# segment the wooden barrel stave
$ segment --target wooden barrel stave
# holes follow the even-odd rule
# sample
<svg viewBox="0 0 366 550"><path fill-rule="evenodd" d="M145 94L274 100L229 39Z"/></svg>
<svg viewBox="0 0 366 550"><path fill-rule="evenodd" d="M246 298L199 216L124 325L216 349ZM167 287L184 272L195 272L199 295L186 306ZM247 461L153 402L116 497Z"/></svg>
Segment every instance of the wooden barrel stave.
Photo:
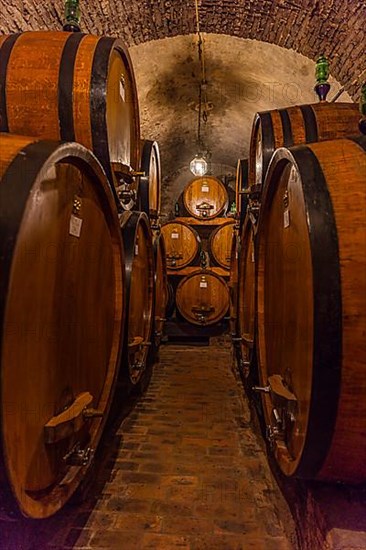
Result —
<svg viewBox="0 0 366 550"><path fill-rule="evenodd" d="M126 212L121 215L120 219L122 234L125 250L126 274L126 326L120 373L120 381L129 389L139 382L146 367L151 340L153 324L154 286L154 265L152 237L149 223L146 214L139 212Z"/></svg>
<svg viewBox="0 0 366 550"><path fill-rule="evenodd" d="M161 230L164 240L166 252L166 256L168 269L176 270L187 266L195 260L199 252L200 246L200 239L197 232L187 224L181 221L172 221L162 226Z"/></svg>
<svg viewBox="0 0 366 550"><path fill-rule="evenodd" d="M222 320L229 308L229 290L224 279L210 271L204 270L199 270L184 278L179 284L176 291L176 306L183 317L191 323L196 325L205 326L214 324Z"/></svg>
<svg viewBox="0 0 366 550"><path fill-rule="evenodd" d="M234 231L233 236L231 249L230 262L230 276L229 280L230 298L230 333L233 339L236 339L238 336L238 294L239 272L240 239L237 231Z"/></svg>
<svg viewBox="0 0 366 550"><path fill-rule="evenodd" d="M245 370L244 374L248 377L251 369L255 369L255 365L252 364L255 334L255 259L256 252L255 247L255 227L247 214L242 228L240 240L241 244L241 252L239 260L238 304L238 329L241 340L240 344L241 350L241 359Z"/></svg>
<svg viewBox="0 0 366 550"><path fill-rule="evenodd" d="M122 42L114 38L93 36L80 33L37 31L5 36L0 47L0 87L3 91L0 100L0 130L21 135L32 135L45 139L61 139L65 141L77 141L93 151L102 164L113 187L119 186L118 170L127 173L138 168L140 156L139 116L136 86L130 58Z"/></svg>
<svg viewBox="0 0 366 550"><path fill-rule="evenodd" d="M257 113L254 119L251 137L249 160L249 186L262 185L271 158L275 150L280 147L290 147L296 145L355 135L360 135L358 126L359 118L358 105L351 103L317 103L317 104L294 106L283 109Z"/></svg>
<svg viewBox="0 0 366 550"><path fill-rule="evenodd" d="M154 237L154 243L155 275L155 287L154 310L154 330L155 338L159 344L163 332L165 321L167 305L168 305L168 285L167 270L165 246L163 236L160 234Z"/></svg>
<svg viewBox="0 0 366 550"><path fill-rule="evenodd" d="M146 174L140 178L139 191L140 209L152 218L158 219L160 214L161 200L161 168L159 147L157 141L143 140L141 148L141 171Z"/></svg>
<svg viewBox="0 0 366 550"><path fill-rule="evenodd" d="M237 163L236 180L236 192L235 196L237 216L241 223L243 222L246 214L248 199L247 195L243 192L248 188L248 159L239 159Z"/></svg>
<svg viewBox="0 0 366 550"><path fill-rule="evenodd" d="M278 465L286 475L352 483L364 482L366 478L366 445L364 435L366 416L366 351L363 331L366 320L366 219L365 215L366 141L365 137L311 144L277 152L269 168L259 225L258 288L258 360L263 386L275 375L281 375L285 388L297 398L296 403L288 402L285 412L285 438L276 436L272 439ZM273 401L267 393L263 400L266 421L273 433ZM284 217L284 208L290 213Z"/></svg>
<svg viewBox="0 0 366 550"><path fill-rule="evenodd" d="M0 140L1 278L0 282L1 394L2 439L0 457L0 469L6 478L1 490L9 495L8 500L25 515L34 518L44 518L57 512L71 496L86 473L92 454L88 456L87 447L94 450L98 444L113 396L123 325L124 291L123 265L124 259L118 221L109 186L94 156L80 145L55 143L2 134ZM57 416L65 410L66 417L82 402L85 391L93 397L86 407L99 410L102 416L87 421L79 414L79 429L71 427L68 417L62 431ZM77 458L76 453L70 453L78 443L86 464L72 465Z"/></svg>
<svg viewBox="0 0 366 550"><path fill-rule="evenodd" d="M195 178L187 184L183 192L183 204L189 214L195 218L202 219L212 219L225 213L228 207L229 200L227 191L223 183L218 179L212 176L204 176Z"/></svg>
<svg viewBox="0 0 366 550"><path fill-rule="evenodd" d="M225 269L229 269L230 267L231 254L233 234L234 230L235 222L234 220L229 220L228 222L218 227L211 233L209 241L209 247L211 255L214 260L217 264Z"/></svg>

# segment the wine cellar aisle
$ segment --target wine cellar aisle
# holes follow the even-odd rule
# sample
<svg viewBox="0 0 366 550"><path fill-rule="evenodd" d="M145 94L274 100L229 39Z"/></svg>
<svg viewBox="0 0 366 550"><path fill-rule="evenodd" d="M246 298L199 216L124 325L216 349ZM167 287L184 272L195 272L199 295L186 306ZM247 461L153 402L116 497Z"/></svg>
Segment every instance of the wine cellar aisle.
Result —
<svg viewBox="0 0 366 550"><path fill-rule="evenodd" d="M238 381L230 368L232 357L229 343L221 337L208 347L164 346L160 352L160 361L155 367L149 388L113 435L105 438L97 468L92 474L93 488L83 504L72 502L55 517L34 529L34 522L1 522L0 538L16 540L17 548L30 549L58 548L161 549L168 550L172 548L210 550L221 549L289 550L297 547L292 536L293 521L269 468L264 449L251 427L249 411Z"/></svg>

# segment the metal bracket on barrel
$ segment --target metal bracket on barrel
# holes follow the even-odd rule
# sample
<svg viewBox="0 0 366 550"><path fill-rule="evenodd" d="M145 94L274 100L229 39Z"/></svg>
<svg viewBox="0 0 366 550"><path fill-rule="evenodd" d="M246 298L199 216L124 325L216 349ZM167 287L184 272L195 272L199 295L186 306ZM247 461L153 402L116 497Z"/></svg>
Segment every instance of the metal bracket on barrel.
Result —
<svg viewBox="0 0 366 550"><path fill-rule="evenodd" d="M210 211L214 209L214 206L206 202L203 202L196 206L196 209L202 217L207 217Z"/></svg>
<svg viewBox="0 0 366 550"><path fill-rule="evenodd" d="M183 254L181 253L172 253L166 255L166 259L168 266L175 267L176 267L177 260L179 260L183 258Z"/></svg>
<svg viewBox="0 0 366 550"><path fill-rule="evenodd" d="M281 375L275 374L268 377L268 385L263 387L256 386L252 387L253 391L262 393L269 394L273 405L272 412L274 422L275 423L267 426L267 438L272 446L275 440L284 440L287 422L294 423L298 409L298 401L295 395L288 388Z"/></svg>
<svg viewBox="0 0 366 550"><path fill-rule="evenodd" d="M190 309L200 323L205 324L206 320L207 315L208 316L216 310L213 306L208 307L202 306L194 306Z"/></svg>

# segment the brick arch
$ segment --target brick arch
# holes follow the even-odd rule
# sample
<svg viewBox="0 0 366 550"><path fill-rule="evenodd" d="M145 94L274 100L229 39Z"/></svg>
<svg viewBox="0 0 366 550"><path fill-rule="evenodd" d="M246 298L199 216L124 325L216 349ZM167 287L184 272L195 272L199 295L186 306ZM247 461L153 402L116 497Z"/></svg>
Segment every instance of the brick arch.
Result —
<svg viewBox="0 0 366 550"><path fill-rule="evenodd" d="M294 50L313 60L323 52L331 58L332 73L354 97L358 97L358 86L350 86L352 82L366 66L366 4L364 0L200 0L201 26L203 32L225 34L241 38L249 38L271 43ZM156 0L152 1L142 0L82 0L83 31L118 35L131 45L162 38L192 33L195 29L195 19L194 0ZM59 29L62 23L64 0L56 0L51 4L41 3L37 0L24 0L17 6L1 0L0 21L0 32L11 32L29 29Z"/></svg>

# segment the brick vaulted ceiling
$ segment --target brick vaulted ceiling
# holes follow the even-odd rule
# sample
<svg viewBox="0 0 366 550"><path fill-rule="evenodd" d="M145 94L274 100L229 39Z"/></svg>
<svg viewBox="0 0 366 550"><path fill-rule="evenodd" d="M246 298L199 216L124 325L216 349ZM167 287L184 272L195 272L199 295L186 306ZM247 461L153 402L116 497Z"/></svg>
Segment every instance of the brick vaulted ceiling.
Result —
<svg viewBox="0 0 366 550"><path fill-rule="evenodd" d="M332 58L332 73L337 80L346 85L366 67L366 0L199 0L202 32L223 34L273 43L286 48L291 48L313 60L321 51ZM195 11L194 0L86 0L81 0L83 19L83 29L89 32L109 34L120 36L130 45L162 38L195 32ZM11 2L0 0L0 31L5 32L29 29L60 28L63 15L63 0L51 2L35 0L15 0ZM356 90L348 86L348 90L352 95Z"/></svg>
<svg viewBox="0 0 366 550"><path fill-rule="evenodd" d="M366 0L199 0L201 28L205 41L208 99L212 104L204 139L211 158L210 170L217 176L234 174L237 159L247 157L254 112L316 101L314 93L314 60L323 51L331 60L332 83L331 99L341 82L349 93L342 96L343 101L359 100L359 84L352 86L352 82L366 67ZM196 152L197 97L200 74L195 33L195 0L80 0L83 32L120 36L129 46L137 80L143 138L158 139L162 155L163 181L163 210L167 216L174 207L174 203L190 176L189 162ZM47 1L33 0L0 0L0 33L27 30L50 30L62 28L64 0Z"/></svg>

